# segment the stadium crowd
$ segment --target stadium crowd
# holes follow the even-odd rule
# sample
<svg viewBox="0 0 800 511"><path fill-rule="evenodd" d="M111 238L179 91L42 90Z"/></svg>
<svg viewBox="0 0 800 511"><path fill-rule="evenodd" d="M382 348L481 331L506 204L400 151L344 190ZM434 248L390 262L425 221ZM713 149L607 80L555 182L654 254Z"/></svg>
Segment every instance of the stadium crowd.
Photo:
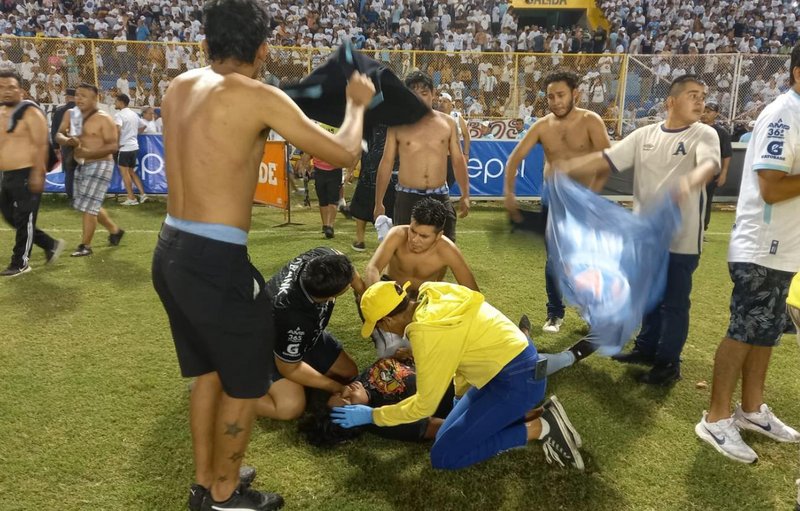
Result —
<svg viewBox="0 0 800 511"><path fill-rule="evenodd" d="M647 122L663 118L666 89L672 79L686 73L699 74L709 86L709 101L720 105L723 119L753 121L762 108L788 87L788 59L769 59L770 55L786 55L798 38L800 8L789 0L765 0L730 3L725 0L669 1L597 0L612 28L554 27L531 26L506 2L457 2L450 0L318 0L298 3L280 0L269 3L272 51L262 79L275 85L297 80L328 57L329 49L348 41L393 68L401 77L418 68L432 75L437 91L453 96L455 109L474 119L495 118L533 119L544 114L546 107L540 84L545 74L562 65L579 73L582 105L605 117L615 138ZM171 78L184 71L202 66L203 57L197 44L205 38L201 22L200 0L128 0L119 2L28 0L4 0L0 5L0 33L4 35L68 38L43 52L40 45L28 41L13 46L0 36L0 68L16 67L33 99L43 103L63 104L66 87L74 87L93 73L92 49L85 39L103 39L115 42L96 47L94 60L101 92L100 104L112 105L117 93L127 94L136 108L158 106ZM627 68L627 91L624 108L620 98L621 53L641 55ZM410 51L419 49L445 52L412 56ZM525 55L515 62L514 52L551 54L547 56ZM623 133L614 133L621 115L623 120ZM130 41L167 43L158 45L137 44ZM740 66L734 54L743 54ZM739 106L733 113L734 98Z"/></svg>
<svg viewBox="0 0 800 511"><path fill-rule="evenodd" d="M682 1L597 0L612 26L608 32L601 28L592 31L579 27L544 27L525 24L505 0L484 2L381 0L320 0L296 3L280 0L269 4L272 32L269 42L276 45L324 48L351 41L360 49L529 52L546 53L610 53L657 54L665 51L672 54L711 53L755 53L788 54L797 40L800 23L797 3L789 0L765 0L730 3L726 0ZM0 31L3 35L111 39L119 41L201 42L205 37L202 26L199 0L129 0L116 2L32 0L4 0L0 6Z"/></svg>

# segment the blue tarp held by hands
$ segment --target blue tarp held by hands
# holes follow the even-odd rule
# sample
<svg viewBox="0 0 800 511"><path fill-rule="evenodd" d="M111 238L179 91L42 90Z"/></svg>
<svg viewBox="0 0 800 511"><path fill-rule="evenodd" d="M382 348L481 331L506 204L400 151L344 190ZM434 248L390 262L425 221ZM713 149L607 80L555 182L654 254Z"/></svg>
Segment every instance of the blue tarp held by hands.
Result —
<svg viewBox="0 0 800 511"><path fill-rule="evenodd" d="M610 355L618 353L638 328L644 315L660 302L665 288L670 242L680 223L680 209L668 194L636 214L598 195L557 171L554 177L548 178L546 185L549 189L549 212L546 243L564 299L578 308L583 319L589 324L601 354Z"/></svg>

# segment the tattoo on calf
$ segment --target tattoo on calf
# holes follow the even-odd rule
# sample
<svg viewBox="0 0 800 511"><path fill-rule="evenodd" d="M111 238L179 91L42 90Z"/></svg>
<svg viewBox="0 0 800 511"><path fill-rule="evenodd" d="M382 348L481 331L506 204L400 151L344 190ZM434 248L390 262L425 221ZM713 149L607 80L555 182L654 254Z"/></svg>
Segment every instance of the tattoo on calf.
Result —
<svg viewBox="0 0 800 511"><path fill-rule="evenodd" d="M218 477L217 481L221 483L224 482L225 482L229 479L227 477L223 475L223 476Z"/></svg>
<svg viewBox="0 0 800 511"><path fill-rule="evenodd" d="M239 426L238 423L235 422L230 424L225 423L226 430L224 434L229 435L235 438L241 433L244 429Z"/></svg>
<svg viewBox="0 0 800 511"><path fill-rule="evenodd" d="M232 462L236 462L240 460L244 457L244 453L242 452L234 452L228 459Z"/></svg>

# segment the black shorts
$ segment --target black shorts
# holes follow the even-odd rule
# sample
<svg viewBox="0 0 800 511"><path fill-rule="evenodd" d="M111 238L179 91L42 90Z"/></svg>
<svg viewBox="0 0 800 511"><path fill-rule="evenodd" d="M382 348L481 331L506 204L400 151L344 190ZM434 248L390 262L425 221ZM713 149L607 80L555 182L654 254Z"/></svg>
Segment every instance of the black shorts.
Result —
<svg viewBox="0 0 800 511"><path fill-rule="evenodd" d="M411 220L411 215L413 208L418 202L427 197L431 197L440 201L446 206L447 212L447 217L444 229L444 235L454 242L456 241L456 214L453 206L449 199L449 195L432 194L428 195L400 191L396 191L393 224L394 225L409 225Z"/></svg>
<svg viewBox="0 0 800 511"><path fill-rule="evenodd" d="M342 184L342 168L328 171L319 169L315 167L314 172L315 188L320 208L321 207L338 204L340 196L340 191Z"/></svg>
<svg viewBox="0 0 800 511"><path fill-rule="evenodd" d="M306 352L302 355L302 361L306 363L320 373L324 375L330 370L343 350L342 344L337 340L327 331L323 331L320 337L314 345ZM272 377L272 382L276 382L284 377L276 370Z"/></svg>
<svg viewBox="0 0 800 511"><path fill-rule="evenodd" d="M132 151L119 151L117 154L115 159L118 166L121 167L135 168L137 161L137 149Z"/></svg>
<svg viewBox="0 0 800 511"><path fill-rule="evenodd" d="M259 398L267 392L270 376L274 369L273 353L274 341L268 329L272 306L265 291L265 281L258 271L250 264L246 246L222 242L184 232L163 224L153 258L152 277L154 286L167 313L182 375L186 377L194 377L217 371L225 393L234 398Z"/></svg>
<svg viewBox="0 0 800 511"><path fill-rule="evenodd" d="M751 345L771 347L776 345L783 334L786 324L786 299L794 273L771 269L752 263L733 262L728 264L730 275L734 285L730 303L730 322L726 337Z"/></svg>
<svg viewBox="0 0 800 511"><path fill-rule="evenodd" d="M374 182L370 183L359 181L357 185L350 203L350 213L356 219L371 223L374 223L375 192L376 190ZM392 219L395 202L395 186L397 182L396 176L393 175L387 188L383 201L387 216Z"/></svg>

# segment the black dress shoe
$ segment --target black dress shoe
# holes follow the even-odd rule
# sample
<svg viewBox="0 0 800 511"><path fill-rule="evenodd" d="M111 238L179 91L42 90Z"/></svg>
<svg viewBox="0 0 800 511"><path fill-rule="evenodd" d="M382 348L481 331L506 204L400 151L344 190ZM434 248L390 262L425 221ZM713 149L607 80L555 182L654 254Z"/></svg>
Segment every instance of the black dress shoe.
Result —
<svg viewBox="0 0 800 511"><path fill-rule="evenodd" d="M669 386L681 379L680 368L678 364L667 364L665 365L655 365L649 372L639 375L636 379L639 383L662 386Z"/></svg>
<svg viewBox="0 0 800 511"><path fill-rule="evenodd" d="M635 349L627 353L614 355L611 358L616 361L621 363L645 365L648 366L652 366L656 363L653 355L646 354L639 350Z"/></svg>

